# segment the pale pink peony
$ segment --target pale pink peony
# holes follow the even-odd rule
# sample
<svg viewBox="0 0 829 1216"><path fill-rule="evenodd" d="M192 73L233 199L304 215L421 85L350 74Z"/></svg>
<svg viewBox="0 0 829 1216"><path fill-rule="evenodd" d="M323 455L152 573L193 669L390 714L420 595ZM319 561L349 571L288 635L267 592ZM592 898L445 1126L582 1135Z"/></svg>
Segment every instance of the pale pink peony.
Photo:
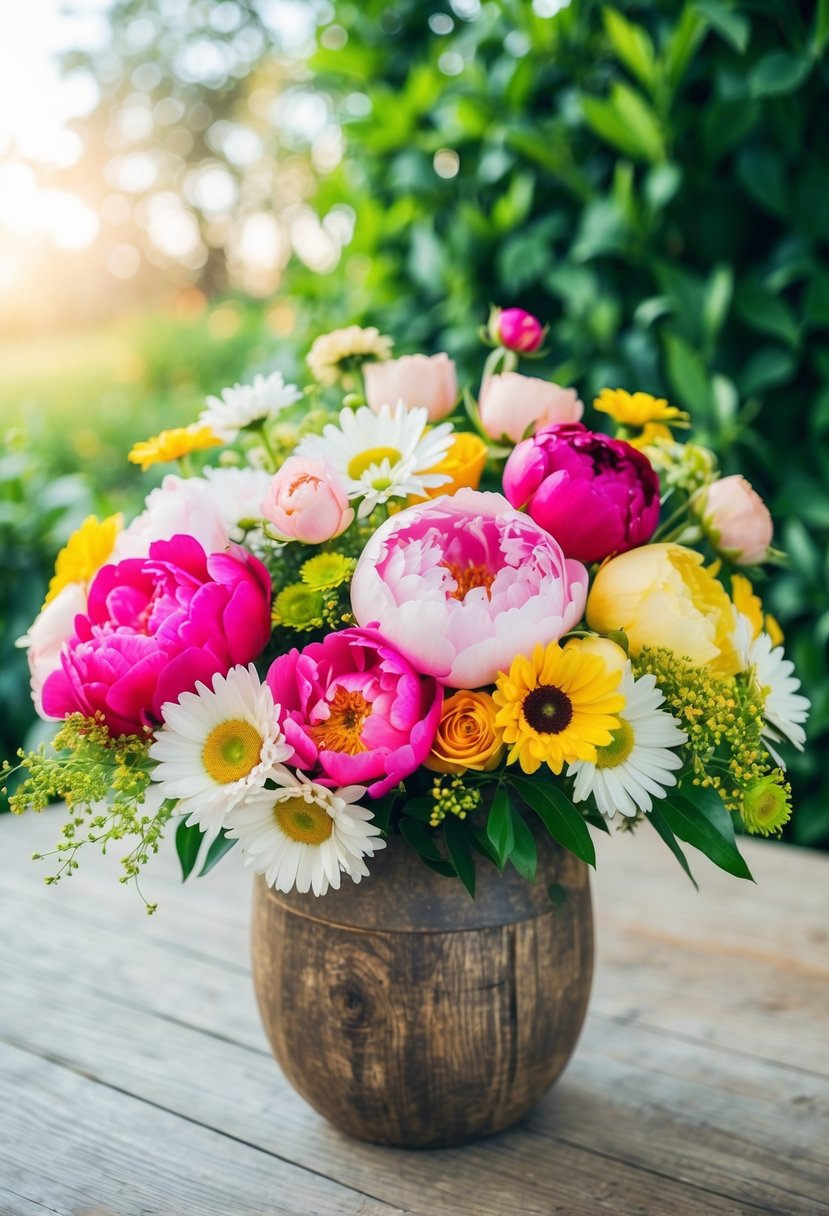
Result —
<svg viewBox="0 0 829 1216"><path fill-rule="evenodd" d="M713 481L703 492L701 506L703 522L713 545L722 555L740 565L757 565L767 558L773 535L773 521L767 506L748 481L739 474Z"/></svg>
<svg viewBox="0 0 829 1216"><path fill-rule="evenodd" d="M534 315L521 308L514 307L503 310L499 309L494 310L489 322L489 332L493 340L508 350L528 354L537 351L542 345L545 335L545 328Z"/></svg>
<svg viewBox="0 0 829 1216"><path fill-rule="evenodd" d="M502 495L465 490L411 507L387 520L369 540L354 572L351 589L352 606L358 625L377 628L418 670L456 688L474 689L493 682L499 671L507 670L516 654L531 655L536 644L554 641L576 625L583 614L588 582L587 572L579 562L566 560L558 543L528 517L513 509Z"/></svg>
<svg viewBox="0 0 829 1216"><path fill-rule="evenodd" d="M308 544L320 544L339 536L353 521L354 511L348 504L345 488L335 473L320 461L292 455L287 459L272 479L268 492L260 505L262 514L282 536Z"/></svg>
<svg viewBox="0 0 829 1216"><path fill-rule="evenodd" d="M430 423L438 422L450 414L459 398L459 392L455 364L445 352L431 356L416 354L382 362L366 363L362 369L367 403L374 413L378 413L384 404L394 407L401 400L409 409L421 407L427 410Z"/></svg>
<svg viewBox="0 0 829 1216"><path fill-rule="evenodd" d="M226 553L207 554L191 536L180 536L151 544L149 558L133 558L102 567L91 584L86 612L75 617L73 637L62 647L60 667L46 678L42 692L43 714L60 719L75 711L91 716L100 710L112 734L136 733L161 721L161 705L194 688L198 680L209 684L216 673L225 674L235 664L246 664L261 655L270 637L270 578L263 564L238 546Z"/></svg>
<svg viewBox="0 0 829 1216"><path fill-rule="evenodd" d="M322 642L309 644L300 652L295 649L275 660L266 679L279 709L279 720L287 742L295 748L292 764L307 771L319 769L326 779L337 785L367 784L370 796L379 797L417 769L428 756L441 715L442 689L437 681L419 674L408 661L374 631L350 628L328 635Z"/></svg>
<svg viewBox="0 0 829 1216"><path fill-rule="evenodd" d="M505 436L514 443L519 443L529 427L554 424L578 422L582 416L584 407L575 390L535 377L529 377L513 371L489 377L482 384L479 405L480 418L485 431L495 441Z"/></svg>
<svg viewBox="0 0 829 1216"><path fill-rule="evenodd" d="M16 645L26 648L31 681L31 694L35 709L39 716L43 717L42 694L43 685L50 674L61 666L61 652L64 645L74 634L75 617L86 610L87 592L84 584L75 582L66 585L40 612L26 634L17 641Z"/></svg>

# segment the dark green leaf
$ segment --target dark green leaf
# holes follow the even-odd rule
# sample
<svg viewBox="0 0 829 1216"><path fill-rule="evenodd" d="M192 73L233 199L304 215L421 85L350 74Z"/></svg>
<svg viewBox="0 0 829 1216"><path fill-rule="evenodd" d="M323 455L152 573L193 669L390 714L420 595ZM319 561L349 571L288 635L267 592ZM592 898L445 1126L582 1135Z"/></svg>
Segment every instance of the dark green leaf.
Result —
<svg viewBox="0 0 829 1216"><path fill-rule="evenodd" d="M494 795L486 826L487 837L497 853L499 868L503 869L514 845L514 836L509 796L507 790L503 786L499 786Z"/></svg>
<svg viewBox="0 0 829 1216"><path fill-rule="evenodd" d="M444 833L449 857L457 873L473 900L475 895L475 863L467 824L453 817L448 817L444 822Z"/></svg>
<svg viewBox="0 0 829 1216"><path fill-rule="evenodd" d="M403 817L400 822L400 831L405 840L422 856L435 860L444 860L439 850L432 830L426 828L423 823L415 819Z"/></svg>
<svg viewBox="0 0 829 1216"><path fill-rule="evenodd" d="M590 865L595 867L595 850L590 834L583 817L564 793L548 779L541 783L524 776L510 775L509 780L525 803L537 813L554 839Z"/></svg>
<svg viewBox="0 0 829 1216"><path fill-rule="evenodd" d="M710 418L712 410L710 376L699 353L679 336L666 333L664 339L669 380L678 400L690 410L701 420Z"/></svg>
<svg viewBox="0 0 829 1216"><path fill-rule="evenodd" d="M566 888L560 883L551 883L548 887L548 895L551 902L557 908L562 907L568 898L568 893Z"/></svg>
<svg viewBox="0 0 829 1216"><path fill-rule="evenodd" d="M175 838L175 845L182 872L182 882L186 880L192 872L197 860L203 839L203 832L196 826L188 826L183 817L177 827Z"/></svg>
<svg viewBox="0 0 829 1216"><path fill-rule="evenodd" d="M206 876L214 867L234 846L237 842L236 838L229 837L223 829L219 836L213 840L206 853L204 862L198 877Z"/></svg>
<svg viewBox="0 0 829 1216"><path fill-rule="evenodd" d="M674 855L696 889L699 889L691 871L685 855L677 841L675 836L658 807L654 806L646 818L651 824Z"/></svg>
<svg viewBox="0 0 829 1216"><path fill-rule="evenodd" d="M733 48L741 54L745 52L748 46L751 30L748 18L720 0L695 0L694 8L723 39L730 43Z"/></svg>
<svg viewBox="0 0 829 1216"><path fill-rule="evenodd" d="M512 812L512 819L514 838L514 846L509 859L511 863L520 874L530 882L535 881L537 866L537 849L535 840L521 813L513 807Z"/></svg>
<svg viewBox="0 0 829 1216"><path fill-rule="evenodd" d="M717 795L712 791L698 790L691 788L660 803L660 809L670 829L681 839L697 848L719 867L736 876L753 881L751 873L737 848L731 818Z"/></svg>
<svg viewBox="0 0 829 1216"><path fill-rule="evenodd" d="M751 94L756 98L782 95L791 92L804 82L811 70L811 62L807 55L800 56L783 51L775 51L766 55L755 64L749 75L749 86Z"/></svg>
<svg viewBox="0 0 829 1216"><path fill-rule="evenodd" d="M474 847L494 865L499 866L499 858L497 852L484 832L473 825L469 825L470 836Z"/></svg>

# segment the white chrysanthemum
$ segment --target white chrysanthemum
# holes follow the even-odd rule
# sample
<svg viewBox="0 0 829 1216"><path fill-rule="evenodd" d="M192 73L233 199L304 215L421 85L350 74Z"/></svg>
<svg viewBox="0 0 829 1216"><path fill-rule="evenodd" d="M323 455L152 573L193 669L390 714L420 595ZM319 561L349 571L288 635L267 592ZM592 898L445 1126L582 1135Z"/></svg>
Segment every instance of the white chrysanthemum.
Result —
<svg viewBox="0 0 829 1216"><path fill-rule="evenodd" d="M169 702L162 707L163 725L157 732L148 754L158 763L151 776L161 787L164 798L178 799L180 813L189 814L188 825L197 825L212 841L224 825L226 816L245 795L264 786L267 779L279 782L290 780L290 774L280 765L293 754L293 748L286 743L277 721L277 711L269 686L261 684L254 665L233 667L226 676L214 675L211 689L199 681L194 692L183 693L175 703Z"/></svg>
<svg viewBox="0 0 829 1216"><path fill-rule="evenodd" d="M311 346L306 362L313 376L319 384L329 386L335 384L340 374L340 365L346 360L367 358L384 361L390 358L394 340L383 335L374 327L364 328L354 325L319 336Z"/></svg>
<svg viewBox="0 0 829 1216"><path fill-rule="evenodd" d="M322 435L306 435L295 450L297 455L325 462L340 475L350 499L362 498L357 517L364 518L377 506L393 497L406 498L410 495L425 497L425 490L438 487L451 481L447 475L428 472L442 461L452 442L453 424L445 423L427 430L429 412L424 408L407 409L401 400L394 409L384 404L376 414L365 405L356 410L343 409L339 416L339 426L332 423L325 426Z"/></svg>
<svg viewBox="0 0 829 1216"><path fill-rule="evenodd" d="M584 801L591 793L599 811L610 820L617 814L632 817L639 811L652 811L653 798L660 799L666 797L666 789L676 784L675 773L683 763L673 749L687 741L687 736L671 713L659 708L664 703L664 696L656 686L656 677L648 673L635 680L628 665L619 688L625 697L625 706L619 713L621 727L607 747L597 748L597 763L581 761L569 765L566 775L575 777L573 796L575 802Z"/></svg>
<svg viewBox="0 0 829 1216"><path fill-rule="evenodd" d="M274 417L286 408L301 399L302 394L296 385L285 383L283 375L279 372L274 372L267 376L257 374L250 385L237 384L232 387L223 389L220 397L210 396L206 398L206 407L199 416L199 423L210 427L217 436L225 442L232 442L244 428Z"/></svg>
<svg viewBox="0 0 829 1216"><path fill-rule="evenodd" d="M744 667L752 676L762 700L765 725L762 734L765 745L776 762L784 769L785 764L773 744L787 740L802 752L806 737L803 725L806 721L811 707L808 698L798 693L802 683L794 674L794 664L786 658L782 646L775 647L769 634L762 632L743 649Z"/></svg>
<svg viewBox="0 0 829 1216"><path fill-rule="evenodd" d="M369 873L364 860L386 846L370 810L356 804L365 794L365 786L350 786L331 791L300 773L289 784L275 790L263 790L252 793L230 813L226 825L229 835L239 840L245 864L264 875L268 884L285 893L295 887L300 892L312 891L319 897L330 888L339 889L342 872L357 882Z"/></svg>

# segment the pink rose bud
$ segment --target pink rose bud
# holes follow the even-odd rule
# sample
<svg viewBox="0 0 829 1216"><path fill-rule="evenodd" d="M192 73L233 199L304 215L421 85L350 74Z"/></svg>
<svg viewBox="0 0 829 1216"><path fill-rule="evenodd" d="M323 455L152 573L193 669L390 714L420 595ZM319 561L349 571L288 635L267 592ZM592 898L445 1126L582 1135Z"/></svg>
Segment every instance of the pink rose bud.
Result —
<svg viewBox="0 0 829 1216"><path fill-rule="evenodd" d="M503 310L494 310L489 323L490 336L494 341L507 349L521 353L532 353L538 350L542 344L545 334L545 328L535 316L520 308L510 308Z"/></svg>
<svg viewBox="0 0 829 1216"><path fill-rule="evenodd" d="M747 480L739 474L716 480L707 487L701 497L700 515L711 542L722 555L740 565L755 565L765 560L772 541L773 523L768 507Z"/></svg>
<svg viewBox="0 0 829 1216"><path fill-rule="evenodd" d="M367 404L377 414L384 404L393 407L401 400L409 408L426 408L430 422L438 422L451 413L459 398L459 392L455 364L444 352L433 356L417 354L386 361L367 363L362 367Z"/></svg>
<svg viewBox="0 0 829 1216"><path fill-rule="evenodd" d="M514 508L525 508L532 519L557 541L566 556L587 563L601 561L607 557L648 543L657 526L660 509L660 480L646 457L629 444L576 424L545 427L518 445L507 460L503 476L504 494Z"/></svg>
<svg viewBox="0 0 829 1216"><path fill-rule="evenodd" d="M294 456L287 459L273 478L267 495L260 507L263 515L282 536L308 544L319 544L330 540L341 534L354 519L354 511L349 506L344 487L334 472L321 462Z"/></svg>
<svg viewBox="0 0 829 1216"><path fill-rule="evenodd" d="M482 386L479 403L479 411L482 425L491 439L498 440L504 436L517 444L530 426L548 425L579 422L585 409L574 389L562 387L554 383L514 372L507 372L486 378Z"/></svg>

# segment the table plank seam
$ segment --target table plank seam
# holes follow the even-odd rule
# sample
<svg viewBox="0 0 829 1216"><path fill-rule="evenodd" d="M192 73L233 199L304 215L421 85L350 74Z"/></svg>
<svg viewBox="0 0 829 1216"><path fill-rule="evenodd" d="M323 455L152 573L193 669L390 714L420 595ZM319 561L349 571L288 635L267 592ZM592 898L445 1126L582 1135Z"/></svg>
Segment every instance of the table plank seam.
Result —
<svg viewBox="0 0 829 1216"><path fill-rule="evenodd" d="M45 1212L51 1213L55 1216L61 1216L60 1212L38 1200L34 1200L23 1194L5 1187L0 1187L0 1199L6 1196L22 1200L26 1203ZM3 1216L7 1216L4 1212Z"/></svg>

